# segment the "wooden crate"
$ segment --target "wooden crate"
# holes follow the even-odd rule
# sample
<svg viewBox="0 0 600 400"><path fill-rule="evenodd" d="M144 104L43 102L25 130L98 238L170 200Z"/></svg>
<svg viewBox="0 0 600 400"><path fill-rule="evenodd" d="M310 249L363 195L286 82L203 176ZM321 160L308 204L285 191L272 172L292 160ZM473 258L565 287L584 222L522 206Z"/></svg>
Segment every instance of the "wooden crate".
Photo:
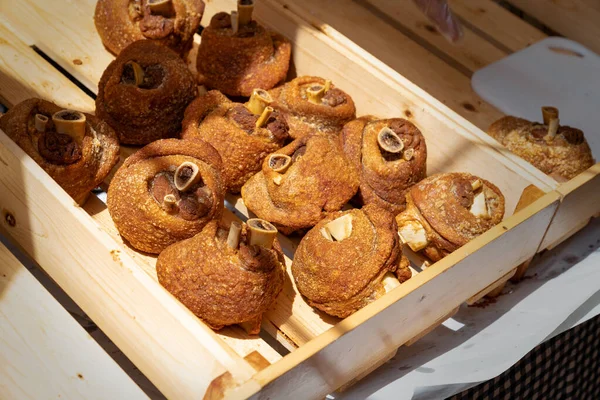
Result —
<svg viewBox="0 0 600 400"><path fill-rule="evenodd" d="M477 70L545 38L546 34L500 5L494 0L449 0L452 10L461 21L464 35L460 43L452 44L439 34L427 17L420 12L412 1L378 0L330 0L325 2L318 0L295 2L291 0L277 0L280 4L302 16L323 33L340 44L357 52L372 66L393 80L404 84L409 79L441 101L432 105L474 135L487 147L499 152L544 183L539 189L542 194L555 189L561 196L561 203L538 251L554 247L585 226L592 217L600 214L600 201L596 198L600 192L600 162L566 183L561 183L546 175L521 158L507 151L483 131L503 114L478 96L471 88L470 77ZM548 0L507 0L512 4L556 31L582 43L591 49L600 50L600 39L597 22L600 17L600 8L595 0L552 1ZM526 269L521 269L516 276L521 277ZM455 112L464 117L467 121L457 118Z"/></svg>
<svg viewBox="0 0 600 400"><path fill-rule="evenodd" d="M449 317L463 303L496 288L520 264L536 252L559 203L560 195L535 173L506 158L480 140L474 128L415 85L378 68L360 48L342 45L275 0L262 0L257 3L256 18L292 40L296 74L324 75L353 96L359 113L408 117L421 128L428 142L429 173L448 171L469 171L497 184L506 196L507 210L505 221L344 320L329 317L310 308L296 291L291 278L286 279L284 290L263 320L263 333L278 341L291 352L283 357L269 343L270 337L249 337L237 326L214 333L159 285L156 279L155 258L138 253L122 243L104 204L93 195L82 209L21 150L0 131L0 229L33 257L155 385L169 398L273 397L298 398L318 398L362 376L393 355L399 346L413 342ZM34 0L25 0L15 3L1 0L0 40L0 98L8 107L30 96L44 97L66 107L92 112L94 101L29 46L35 46L94 93L101 73L113 58L103 47L92 23L95 0L52 0L41 3ZM548 192L512 215L523 191L532 184ZM204 24L218 11L234 9L235 1L228 0L207 2ZM224 218L246 218L247 212L239 198L228 197L235 209ZM292 256L296 242L280 237L286 253ZM135 149L122 147L122 159Z"/></svg>

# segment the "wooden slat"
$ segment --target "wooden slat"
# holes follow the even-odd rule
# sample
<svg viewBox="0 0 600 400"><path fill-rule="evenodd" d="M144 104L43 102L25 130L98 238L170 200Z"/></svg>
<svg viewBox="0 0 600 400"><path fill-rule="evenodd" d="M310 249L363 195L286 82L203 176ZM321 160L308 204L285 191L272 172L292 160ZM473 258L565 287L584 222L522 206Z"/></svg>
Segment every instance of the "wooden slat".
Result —
<svg viewBox="0 0 600 400"><path fill-rule="evenodd" d="M151 278L158 282L156 271L156 257L148 254L140 253L123 243L122 239L113 223L107 208L104 203L94 196L91 196L84 206L85 210L90 214L99 225L101 229L110 235L144 270ZM243 358L254 351L258 351L271 363L276 362L282 356L257 335L249 335L241 328L237 326L225 327L217 333L221 339L236 351ZM227 211L224 219L228 222L237 218Z"/></svg>
<svg viewBox="0 0 600 400"><path fill-rule="evenodd" d="M0 22L0 36L7 40L0 43L0 97L5 99L7 107L31 97L40 97L66 107L74 108L90 112L94 111L94 101L67 78L49 64L18 38L6 27ZM260 349L269 361L275 361L281 356L259 337L250 338L243 330L236 328L227 328L219 333L226 343L235 349L237 353L243 357L253 350ZM94 197L86 206L86 210L115 238L120 238L108 213L104 204ZM150 268L144 256L137 253L132 256L151 277L156 280L156 275L154 267L154 258ZM137 148L122 146L120 163ZM112 175L107 178L105 186L110 182Z"/></svg>
<svg viewBox="0 0 600 400"><path fill-rule="evenodd" d="M421 45L447 62L469 77L477 70L503 58L509 53L505 50L500 49L482 37L465 25L463 27L463 38L454 44L441 35L431 21L417 7L413 1L381 0L353 0L362 5L384 22L407 34Z"/></svg>
<svg viewBox="0 0 600 400"><path fill-rule="evenodd" d="M93 113L95 109L94 100L81 91L78 87L59 73L49 64L32 49L26 45L2 23L0 23L0 69L3 73L0 77L0 100L6 107L11 107L20 102L32 97L39 97L50 101L54 101L59 105L66 108L71 108L86 112ZM0 6L4 8L9 6Z"/></svg>
<svg viewBox="0 0 600 400"><path fill-rule="evenodd" d="M498 46L511 52L515 52L523 49L534 43L538 42L546 37L544 33L526 22L491 0L450 0L449 3L452 10L460 19L463 25L469 28Z"/></svg>
<svg viewBox="0 0 600 400"><path fill-rule="evenodd" d="M516 273L516 268L507 273L503 276L490 285L486 287L479 292L469 298L466 302L468 305L472 305L479 301L485 296L495 291L500 287L500 292L505 285ZM495 297L500 293L494 293L496 294L490 297Z"/></svg>
<svg viewBox="0 0 600 400"><path fill-rule="evenodd" d="M113 57L103 47L89 16L93 14L95 0L84 0L65 10L65 15L60 18L52 18L57 2L45 2L41 4L27 1L19 3L19 7L11 8L9 15L13 25L28 33L31 42L56 57L55 61L66 68L73 57L84 60L91 60L76 76L94 91L98 88L91 84L98 80L107 64ZM297 344L302 344L331 327L338 320L334 318L322 317L304 302L295 300L298 295L289 279L287 278L284 291L268 314L275 326L285 329L285 335ZM52 36L20 24L28 24L29 18L22 13L33 13L38 15L31 17L35 20L40 15L49 20ZM236 328L227 329L222 332L228 344L232 345L244 355L248 353L248 342L241 340L236 343L236 339L242 332ZM145 263L142 267L155 280L154 260L148 260L145 256L132 254L135 260ZM101 220L100 212L92 214L114 238L119 238L110 219ZM94 38L84 48L68 33L73 29L83 33L83 37ZM213 3L209 5L205 19L223 6L222 1L217 9ZM271 349L265 357L275 360L278 354ZM63 24L64 20L77 21L70 25ZM286 262L289 270L292 261L288 258ZM263 342L260 347L267 349L269 346ZM261 338L251 340L262 342ZM295 314L291 315L291 309L295 310ZM63 51L63 47L71 50ZM102 57L95 56L103 53Z"/></svg>
<svg viewBox="0 0 600 400"><path fill-rule="evenodd" d="M594 5L593 1L579 0L506 0L511 4L540 21L551 29L561 34L582 44L595 52L600 54L600 10L597 4Z"/></svg>
<svg viewBox="0 0 600 400"><path fill-rule="evenodd" d="M332 35L330 27L337 31L420 87L443 103L481 128L486 129L493 122L503 116L500 112L483 101L471 88L469 78L392 27L382 21L363 7L353 1L339 0L306 0L299 2L288 0L279 0L279 2L308 20L318 29L327 35Z"/></svg>
<svg viewBox="0 0 600 400"><path fill-rule="evenodd" d="M0 385L3 399L80 398L98 399L113 398L143 399L147 397L131 379L9 251L4 245L0 242Z"/></svg>
<svg viewBox="0 0 600 400"><path fill-rule="evenodd" d="M541 249L552 248L585 226L588 220L600 212L600 162L593 166L568 182L564 183L558 187L557 191L564 197L554 218L542 242Z"/></svg>
<svg viewBox="0 0 600 400"><path fill-rule="evenodd" d="M369 366L366 366L364 370L359 372L355 378L341 386L338 390L339 392L343 392L349 389L361 380L370 374L393 358L397 353L398 348L393 350L380 359L374 364Z"/></svg>
<svg viewBox="0 0 600 400"><path fill-rule="evenodd" d="M73 1L63 5L52 1L22 1L0 0L0 8L2 12L0 19L11 28L28 45L35 45L64 68L77 79L95 93L101 74L114 57L104 48L94 26L93 15L96 0L83 0ZM87 29L79 29L80 25Z"/></svg>

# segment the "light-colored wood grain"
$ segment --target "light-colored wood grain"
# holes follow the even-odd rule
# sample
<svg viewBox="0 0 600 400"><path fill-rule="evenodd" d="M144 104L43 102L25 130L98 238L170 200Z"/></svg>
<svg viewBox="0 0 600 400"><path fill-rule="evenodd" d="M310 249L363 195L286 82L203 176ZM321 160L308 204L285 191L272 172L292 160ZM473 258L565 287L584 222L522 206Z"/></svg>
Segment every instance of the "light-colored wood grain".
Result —
<svg viewBox="0 0 600 400"><path fill-rule="evenodd" d="M468 305L472 305L476 303L484 297L491 293L496 292L489 297L495 297L500 294L495 290L499 289L501 291L505 284L514 276L516 272L516 268L515 268L504 275L494 282L483 289L479 292L469 298L466 302Z"/></svg>
<svg viewBox="0 0 600 400"><path fill-rule="evenodd" d="M335 35L335 30L345 36L439 100L443 103L481 128L486 128L494 121L501 117L502 113L481 100L470 87L470 79L404 35L393 27L385 23L353 1L339 0L306 0L299 2L288 0L279 1L309 20L318 29L329 36Z"/></svg>
<svg viewBox="0 0 600 400"><path fill-rule="evenodd" d="M363 366L364 369L360 372L358 374L355 378L341 386L338 390L339 392L343 392L347 390L374 371L386 363L394 357L397 353L398 349L394 349L380 359L374 364L369 366Z"/></svg>
<svg viewBox="0 0 600 400"><path fill-rule="evenodd" d="M253 380L264 386L260 394L255 394L254 388L243 386L230 394L232 398L267 398L283 392L290 398L319 398L358 374L361 366L382 358L392 350L429 327L431 323L442 317L463 302L465 298L475 294L513 269L509 264L516 265L528 257L530 253L523 237L541 241L540 233L548 224L558 204L559 194L552 192L525 208L523 212L531 216L525 223L515 215L504 222L427 269L380 299L352 315L298 350L286 356L279 362L256 374ZM489 243L484 253L475 250L484 242ZM502 267L507 257L511 261ZM508 247L512 252L506 253Z"/></svg>
<svg viewBox="0 0 600 400"><path fill-rule="evenodd" d="M492 0L450 0L449 4L452 10L460 19L463 25L478 33L482 37L487 39L501 48L514 52L518 51L545 38L545 34L499 5Z"/></svg>
<svg viewBox="0 0 600 400"><path fill-rule="evenodd" d="M597 53L600 53L600 8L591 1L581 0L508 0L508 2L535 18L553 30L565 36L582 44Z"/></svg>
<svg viewBox="0 0 600 400"><path fill-rule="evenodd" d="M515 212L519 211L540 198L546 193L534 185L530 185L524 189L515 209Z"/></svg>
<svg viewBox="0 0 600 400"><path fill-rule="evenodd" d="M411 1L381 0L353 0L365 7L368 11L380 18L382 22L387 23L406 34L426 49L439 56L451 66L453 66L467 76L471 76L473 72L501 59L507 56L508 51L499 48L480 36L466 25L462 25L463 35L460 41L453 43L440 34L434 25L422 11Z"/></svg>
<svg viewBox="0 0 600 400"><path fill-rule="evenodd" d="M477 149L494 158L501 160L510 170L519 170L519 175L525 177L546 192L556 187L556 182L526 162L507 151L488 135L468 121L478 122L471 118L464 119L437 100L409 79L381 61L350 40L354 36L346 37L342 33L352 34L360 29L365 29L365 34L374 40L380 40L373 47L373 54L387 46L403 47L396 41L381 42L382 37L388 37L392 33L378 34L369 31L369 26L379 26L377 20L359 24L351 18L363 18L364 14L357 11L349 2L348 6L333 8L330 2L323 2L323 7L317 7L319 2L312 0L300 3L287 0L277 0L285 9L293 11L302 19L303 27L277 22L278 13L274 5L269 14L262 12L262 21L294 40L293 54L298 74L319 74L331 78L333 82L352 95L357 105L357 113L404 117L408 116L422 131L428 141L428 174L452 170L483 171L487 169L483 164L473 169L469 159L473 152L469 147L477 143L485 145ZM336 17L344 31L340 32L324 22L330 17ZM506 207L511 211L517 203L510 200ZM421 66L420 70L424 73L429 67ZM393 54L410 53L408 49ZM337 9L345 18L336 16ZM256 10L267 9L261 7L259 2ZM509 175L504 173L498 173L498 177ZM452 135L456 133L468 140ZM504 193L511 191L500 187ZM436 135L430 140L427 135ZM308 8L313 1L314 8ZM256 12L261 18L261 11ZM432 77L438 76L429 72ZM487 120L495 121L495 117ZM519 196L523 188L519 188Z"/></svg>
<svg viewBox="0 0 600 400"><path fill-rule="evenodd" d="M86 95L64 76L58 72L48 74L47 70L52 67L43 59L17 37L4 25L0 22L0 69L3 74L0 78L1 86L0 100L6 107L11 107L20 102L32 97L38 97L48 100L53 100L62 107L75 109L86 112L93 112L95 108L93 99ZM0 5L3 10L7 7Z"/></svg>
<svg viewBox="0 0 600 400"><path fill-rule="evenodd" d="M9 251L4 245L0 242L0 385L3 399L80 398L97 399L114 398L143 399L148 398L131 379Z"/></svg>
<svg viewBox="0 0 600 400"><path fill-rule="evenodd" d="M237 382L245 381L254 373L253 369L218 338L215 334L165 291L140 268L121 247L102 231L84 210L76 206L72 199L30 158L1 131L0 136L0 194L2 217L0 225L3 232L21 245L65 291L160 390L170 397L182 398L197 397L203 394L212 380L226 371L230 372Z"/></svg>
<svg viewBox="0 0 600 400"><path fill-rule="evenodd" d="M403 345L407 346L411 346L440 326L446 320L453 317L459 310L460 306L455 308L449 312L438 319L432 324L417 335L409 340Z"/></svg>
<svg viewBox="0 0 600 400"><path fill-rule="evenodd" d="M68 72L95 93L101 74L114 57L105 49L95 29L93 18L93 12L96 2L92 0L79 0L61 4L54 1L22 1L0 0L0 8L2 12L0 19L8 25L28 45L34 45L62 66Z"/></svg>
<svg viewBox="0 0 600 400"><path fill-rule="evenodd" d="M552 248L585 226L587 222L591 218L600 212L600 163L593 166L568 182L561 184L557 190L564 197L541 245L541 249Z"/></svg>

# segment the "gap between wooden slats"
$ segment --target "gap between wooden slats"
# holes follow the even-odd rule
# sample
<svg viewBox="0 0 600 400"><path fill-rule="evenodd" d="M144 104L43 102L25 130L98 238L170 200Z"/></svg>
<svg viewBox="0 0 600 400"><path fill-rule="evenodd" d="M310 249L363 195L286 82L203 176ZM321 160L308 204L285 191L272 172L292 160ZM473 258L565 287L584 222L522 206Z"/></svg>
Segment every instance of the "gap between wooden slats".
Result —
<svg viewBox="0 0 600 400"><path fill-rule="evenodd" d="M594 0L507 0L506 1L539 21L550 28L550 29L578 42L592 50L600 54L600 3Z"/></svg>
<svg viewBox="0 0 600 400"><path fill-rule="evenodd" d="M108 54L101 44L89 15L93 15L93 8L94 2L86 0L65 11L68 15L62 17L78 21L79 29L82 33L82 37L89 37L90 41L84 49L79 45L76 38L58 35L53 42L44 37L34 37L35 44L48 54L61 54L60 58L52 58L76 77L85 81L87 86L97 90L91 83L96 81L104 70L106 62L112 59L112 55ZM296 290L289 272L293 253L292 242L283 240L287 255L286 264L288 273L283 292L278 298L274 305L266 315L267 320L282 331L283 335L278 335L272 329L268 329L289 349L291 339L297 346L305 343L332 327L339 319L318 312L304 302ZM39 8L33 7L26 9L27 1L20 5L24 8L10 18L23 19L22 12L43 13L48 16L52 15L51 5L43 5ZM91 213L115 239L119 239L111 220L103 217L103 212L96 210ZM154 258L136 254L133 259L145 263L144 269L155 279ZM89 64L80 72L71 72L68 66L70 59L76 59ZM209 4L205 17L205 21L218 10ZM59 31L66 28L56 21L50 21ZM227 336L232 336L221 331L224 340L231 344ZM124 147L124 155L130 154L132 150ZM98 204L90 204L85 208L94 207L99 208ZM31 15L32 20L38 19L40 15ZM244 349L244 343L239 343L235 345ZM195 59L193 51L190 56L191 61ZM59 46L63 46L67 50L59 50ZM102 56L96 57L96 54L105 54ZM109 217L106 212L104 216Z"/></svg>
<svg viewBox="0 0 600 400"><path fill-rule="evenodd" d="M469 77L455 69L396 29L385 22L354 1L340 0L305 0L300 3L290 0L276 0L309 21L317 29L327 35L332 34L327 30L331 27L361 47L462 116L482 129L487 129L492 122L500 118L503 114L485 102L471 90Z"/></svg>

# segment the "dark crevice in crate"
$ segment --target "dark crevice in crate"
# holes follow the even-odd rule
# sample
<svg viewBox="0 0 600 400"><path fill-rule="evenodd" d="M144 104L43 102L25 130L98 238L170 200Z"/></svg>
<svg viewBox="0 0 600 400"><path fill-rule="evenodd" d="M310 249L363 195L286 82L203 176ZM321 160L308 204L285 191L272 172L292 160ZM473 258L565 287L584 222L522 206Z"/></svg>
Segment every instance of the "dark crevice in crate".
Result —
<svg viewBox="0 0 600 400"><path fill-rule="evenodd" d="M62 74L68 78L72 82L80 89L94 100L96 99L96 94L91 91L71 74L36 46L35 45L30 47L46 61Z"/></svg>
<svg viewBox="0 0 600 400"><path fill-rule="evenodd" d="M500 50L508 55L514 52L510 48L500 41L495 38L494 36L487 33L473 24L467 19L455 14L455 16L460 22L463 26L473 32L478 36L482 38Z"/></svg>
<svg viewBox="0 0 600 400"><path fill-rule="evenodd" d="M534 17L526 13L517 7L514 6L507 1L503 0L494 0L497 4L506 9L515 15L536 28L540 30L545 34L549 36L554 36L565 37L559 33L543 23Z"/></svg>

